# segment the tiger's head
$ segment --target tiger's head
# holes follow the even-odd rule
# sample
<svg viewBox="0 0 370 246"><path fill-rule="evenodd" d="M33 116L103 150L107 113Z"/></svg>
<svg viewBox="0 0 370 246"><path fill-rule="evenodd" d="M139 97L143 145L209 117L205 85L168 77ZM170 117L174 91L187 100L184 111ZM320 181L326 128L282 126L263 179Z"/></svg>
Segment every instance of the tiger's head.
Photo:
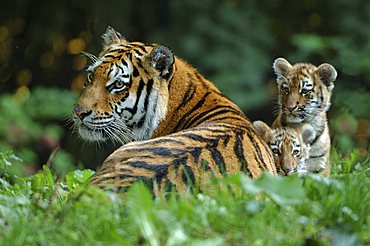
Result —
<svg viewBox="0 0 370 246"><path fill-rule="evenodd" d="M320 113L325 112L329 109L330 105L332 91L334 87L334 82L337 76L337 72L333 66L327 63L322 64L318 67L311 64L303 63L299 63L292 65L286 60L283 58L277 58L273 64L273 68L277 77L278 91L278 103L279 109L288 123L297 123L308 122Z"/></svg>
<svg viewBox="0 0 370 246"><path fill-rule="evenodd" d="M87 78L83 90L74 107L73 114L73 121L81 137L89 141L104 141L108 139L120 143L125 143L136 140L148 139L165 115L167 110L168 94L168 83L173 75L175 57L169 48L156 44L146 44L138 42L130 42L109 26L102 36L103 42L102 52L97 56L83 52L93 63L87 68Z"/></svg>
<svg viewBox="0 0 370 246"><path fill-rule="evenodd" d="M307 124L303 124L303 126L297 129L287 127L271 128L268 125L261 121L255 121L253 124L257 132L270 147L273 154L276 167L278 173L282 175L289 175L300 170L300 168L305 167L305 160L309 157L310 147L310 143L314 140L315 136L315 131L311 125Z"/></svg>

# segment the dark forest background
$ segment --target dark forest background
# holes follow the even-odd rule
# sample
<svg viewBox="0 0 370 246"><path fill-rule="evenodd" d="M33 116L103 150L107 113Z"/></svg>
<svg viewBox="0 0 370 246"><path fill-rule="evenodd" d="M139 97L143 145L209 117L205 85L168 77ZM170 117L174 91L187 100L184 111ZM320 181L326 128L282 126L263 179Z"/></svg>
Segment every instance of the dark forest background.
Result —
<svg viewBox="0 0 370 246"><path fill-rule="evenodd" d="M329 114L331 131L335 152L345 155L357 149L357 155L364 156L368 153L370 126L370 0L333 0L329 1L307 0L298 1L268 0L204 0L168 1L164 0L58 1L5 0L0 2L0 152L12 151L23 160L13 167L17 174L30 174L44 164L52 165L56 172L65 172L77 166L95 168L115 147L108 143L99 145L84 144L72 130L68 120L71 116L72 107L86 77L85 73L86 59L79 53L84 50L96 54L100 51L100 36L109 24L129 40L162 43L172 48L176 55L186 60L217 85L225 94L239 105L251 120L262 119L268 123L272 122L275 108L276 86L271 66L274 59L285 56L291 63L310 62L316 65L327 62L335 66L339 75L335 83L332 107Z"/></svg>

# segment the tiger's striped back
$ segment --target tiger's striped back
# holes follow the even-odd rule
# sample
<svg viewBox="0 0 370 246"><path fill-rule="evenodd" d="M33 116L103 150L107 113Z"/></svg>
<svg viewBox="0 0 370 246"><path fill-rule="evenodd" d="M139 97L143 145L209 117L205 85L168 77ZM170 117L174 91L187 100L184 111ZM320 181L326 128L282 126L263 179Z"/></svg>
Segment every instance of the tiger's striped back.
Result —
<svg viewBox="0 0 370 246"><path fill-rule="evenodd" d="M101 169L97 172L92 182L98 186L105 187L112 185L123 188L129 188L134 181L141 180L154 185L153 189L162 190L171 185L182 191L187 188L189 182L203 183L211 176L215 176L242 171L254 178L259 176L265 171L276 174L271 151L256 133L252 125L238 107L227 98L213 85L188 64L175 56L169 48L155 44L148 45L138 42L129 42L110 27L103 36L103 50L98 58L89 54L94 63L88 68L89 77L85 88L76 103L74 111L74 119L81 136L92 141L104 141L110 139L124 144L111 154L104 162Z"/></svg>

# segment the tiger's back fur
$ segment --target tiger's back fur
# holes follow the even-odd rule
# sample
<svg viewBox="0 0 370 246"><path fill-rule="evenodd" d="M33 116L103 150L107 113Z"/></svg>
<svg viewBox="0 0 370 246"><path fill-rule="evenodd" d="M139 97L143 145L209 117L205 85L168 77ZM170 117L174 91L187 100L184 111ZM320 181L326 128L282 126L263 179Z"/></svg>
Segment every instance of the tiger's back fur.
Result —
<svg viewBox="0 0 370 246"><path fill-rule="evenodd" d="M283 127L287 126L295 128L299 128L306 123L311 125L315 130L316 137L311 144L310 158L306 160L308 171L313 172L321 172L321 175L328 176L330 172L330 142L329 129L327 121L327 112L330 108L332 91L334 87L334 82L337 76L337 72L332 65L325 63L317 67L311 64L305 63L299 63L292 65L282 57L275 60L273 67L277 76L278 92L278 100L279 112L272 126L274 128L281 126Z"/></svg>
<svg viewBox="0 0 370 246"><path fill-rule="evenodd" d="M253 177L258 177L265 171L276 174L271 151L255 132L252 125L238 107L227 98L212 84L187 63L173 55L172 51L166 47L155 44L148 45L138 42L128 42L109 27L103 36L104 42L103 50L99 57L89 55L95 63L88 68L90 78L75 106L74 119L82 137L92 140L105 140L109 138L126 144L120 147L107 158L92 180L94 184L103 187L111 185L122 188L129 188L134 181L142 180L152 185L154 190L162 190L169 186L174 186L180 193L187 189L189 182L201 184L211 176L215 176L242 171Z"/></svg>

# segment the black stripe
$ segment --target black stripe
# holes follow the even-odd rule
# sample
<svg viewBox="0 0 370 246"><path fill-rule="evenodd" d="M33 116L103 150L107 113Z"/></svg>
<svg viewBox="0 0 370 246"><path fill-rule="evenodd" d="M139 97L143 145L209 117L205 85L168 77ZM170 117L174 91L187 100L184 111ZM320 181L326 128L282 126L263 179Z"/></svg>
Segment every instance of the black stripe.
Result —
<svg viewBox="0 0 370 246"><path fill-rule="evenodd" d="M175 111L176 112L186 105L193 97L195 93L195 87L193 82L191 80L187 85L186 91L183 98L181 102L177 107Z"/></svg>
<svg viewBox="0 0 370 246"><path fill-rule="evenodd" d="M233 107L229 106L217 106L214 108L212 108L200 114L193 118L190 118L187 122L183 127L184 128L188 128L194 124L197 121L204 116L206 115L207 116L200 120L202 121L200 122L205 122L208 120L213 118L213 117L221 115L225 113L239 113ZM221 109L224 108L224 110L220 110L219 109ZM212 112L214 113L211 114L208 113L210 113ZM219 110L219 111L217 111L215 110ZM216 111L214 112L212 111Z"/></svg>
<svg viewBox="0 0 370 246"><path fill-rule="evenodd" d="M143 53L147 53L147 52L144 45L138 45L134 47L140 49Z"/></svg>
<svg viewBox="0 0 370 246"><path fill-rule="evenodd" d="M173 148L157 147L146 147L148 148L130 149L125 151L128 152L145 152L143 151L149 152L156 155L164 157L179 156L186 154L186 151L182 149Z"/></svg>
<svg viewBox="0 0 370 246"><path fill-rule="evenodd" d="M193 133L188 133L184 134L181 134L182 137L184 137L197 141L202 142L206 142L207 144L210 140L207 138L197 135Z"/></svg>
<svg viewBox="0 0 370 246"><path fill-rule="evenodd" d="M184 184L185 184L191 189L192 189L195 183L195 176L193 171L191 167L187 165L186 165L188 158L186 157L183 158L174 160L174 162L173 163L176 168L176 175L177 175L179 171L178 169L180 168L182 169L181 178Z"/></svg>
<svg viewBox="0 0 370 246"><path fill-rule="evenodd" d="M248 168L248 164L246 159L244 155L244 153L242 139L240 138L244 137L240 134L236 134L235 136L234 151L235 154L238 159L238 160L241 164L241 168L240 170L245 173L249 173L250 172Z"/></svg>
<svg viewBox="0 0 370 246"><path fill-rule="evenodd" d="M184 133L188 132L203 131L208 131L214 133L219 133L224 134L226 129L223 129L227 127L223 126L219 126L219 128L223 128L221 129L215 128L217 129L211 128L215 126L211 125L208 125L208 124L205 126L197 126L196 128L186 129L180 132L186 132Z"/></svg>
<svg viewBox="0 0 370 246"><path fill-rule="evenodd" d="M142 168L153 171L158 171L164 169L166 169L170 166L167 164L163 164L155 165L146 163L148 162L140 161L127 161L126 163L125 161L125 165L129 165L136 168Z"/></svg>
<svg viewBox="0 0 370 246"><path fill-rule="evenodd" d="M224 116L226 117L214 118L213 120L214 122L217 121L229 120L233 120L237 121L246 120L243 116L238 117L234 116ZM239 126L239 125L237 126L242 128L249 129L251 128L245 127L243 125Z"/></svg>
<svg viewBox="0 0 370 246"><path fill-rule="evenodd" d="M148 106L150 94L152 92L153 84L154 83L152 79L149 79L147 83L146 90L146 95L144 103L144 110L143 108L144 115L142 116L137 124L138 127L141 128L145 122L146 112L148 112Z"/></svg>
<svg viewBox="0 0 370 246"><path fill-rule="evenodd" d="M105 54L103 58L108 58L117 59L121 59L122 58L122 54L116 56L108 54L106 56Z"/></svg>
<svg viewBox="0 0 370 246"><path fill-rule="evenodd" d="M178 132L176 131L180 130L179 127L188 116L193 113L198 109L204 105L205 101L211 92L207 92L198 102L195 106L186 113L184 114L175 127L173 131L174 132Z"/></svg>
<svg viewBox="0 0 370 246"><path fill-rule="evenodd" d="M109 51L108 53L114 53L116 52L121 53L125 51L121 48L116 49L110 50Z"/></svg>
<svg viewBox="0 0 370 246"><path fill-rule="evenodd" d="M162 181L163 179L165 183L165 185L164 190L170 189L171 185L171 184L168 179L168 168L164 168L156 172L153 178L152 177L153 182L151 183L155 182L159 185L161 185Z"/></svg>
<svg viewBox="0 0 370 246"><path fill-rule="evenodd" d="M143 55L140 51L135 49L134 51L140 56L144 56Z"/></svg>
<svg viewBox="0 0 370 246"><path fill-rule="evenodd" d="M208 146L207 147L207 148L211 153L212 158L217 166L218 166L219 170L222 175L226 175L227 170L226 167L224 159L221 153L217 150L215 146L214 147Z"/></svg>
<svg viewBox="0 0 370 246"><path fill-rule="evenodd" d="M135 67L137 66L133 66L133 75L134 77L138 77L140 75L137 68Z"/></svg>
<svg viewBox="0 0 370 246"><path fill-rule="evenodd" d="M123 59L122 58L121 62L123 66L128 67L128 63ZM122 73L124 73L123 69L119 66L118 67L122 69Z"/></svg>
<svg viewBox="0 0 370 246"><path fill-rule="evenodd" d="M317 93L320 93L320 98L322 104L324 100L324 98L322 90L322 86L319 86L319 92Z"/></svg>
<svg viewBox="0 0 370 246"><path fill-rule="evenodd" d="M155 139L147 141L138 141L134 143L136 144L132 146L135 147L139 147L144 145L144 146L148 145L152 146L153 145L160 144L171 143L180 145L184 145L184 143L178 140L167 138L157 138L159 139Z"/></svg>
<svg viewBox="0 0 370 246"><path fill-rule="evenodd" d="M113 71L112 67L111 66L108 72L108 76L109 78L112 71ZM120 68L119 65L118 67Z"/></svg>
<svg viewBox="0 0 370 246"><path fill-rule="evenodd" d="M154 81L151 79L149 79L147 83L146 91L147 91L146 97L144 103L144 112L147 112L147 109L149 100L153 85Z"/></svg>
<svg viewBox="0 0 370 246"><path fill-rule="evenodd" d="M202 148L198 147L194 147L190 152L190 153L192 156L194 160L194 163L198 163L199 162L199 158L202 151Z"/></svg>
<svg viewBox="0 0 370 246"><path fill-rule="evenodd" d="M261 152L260 146L257 143L255 138L253 138L253 137L250 133L249 131L247 134L247 135L249 139L254 147L257 153L258 157L260 161L261 162L262 162L265 169L267 168L265 161Z"/></svg>
<svg viewBox="0 0 370 246"><path fill-rule="evenodd" d="M141 96L143 89L145 85L144 81L142 80L141 79L136 93L137 97L133 108L132 109L128 108L123 109L128 111L133 115L129 118L132 119L134 115L137 111L138 104L141 98Z"/></svg>

